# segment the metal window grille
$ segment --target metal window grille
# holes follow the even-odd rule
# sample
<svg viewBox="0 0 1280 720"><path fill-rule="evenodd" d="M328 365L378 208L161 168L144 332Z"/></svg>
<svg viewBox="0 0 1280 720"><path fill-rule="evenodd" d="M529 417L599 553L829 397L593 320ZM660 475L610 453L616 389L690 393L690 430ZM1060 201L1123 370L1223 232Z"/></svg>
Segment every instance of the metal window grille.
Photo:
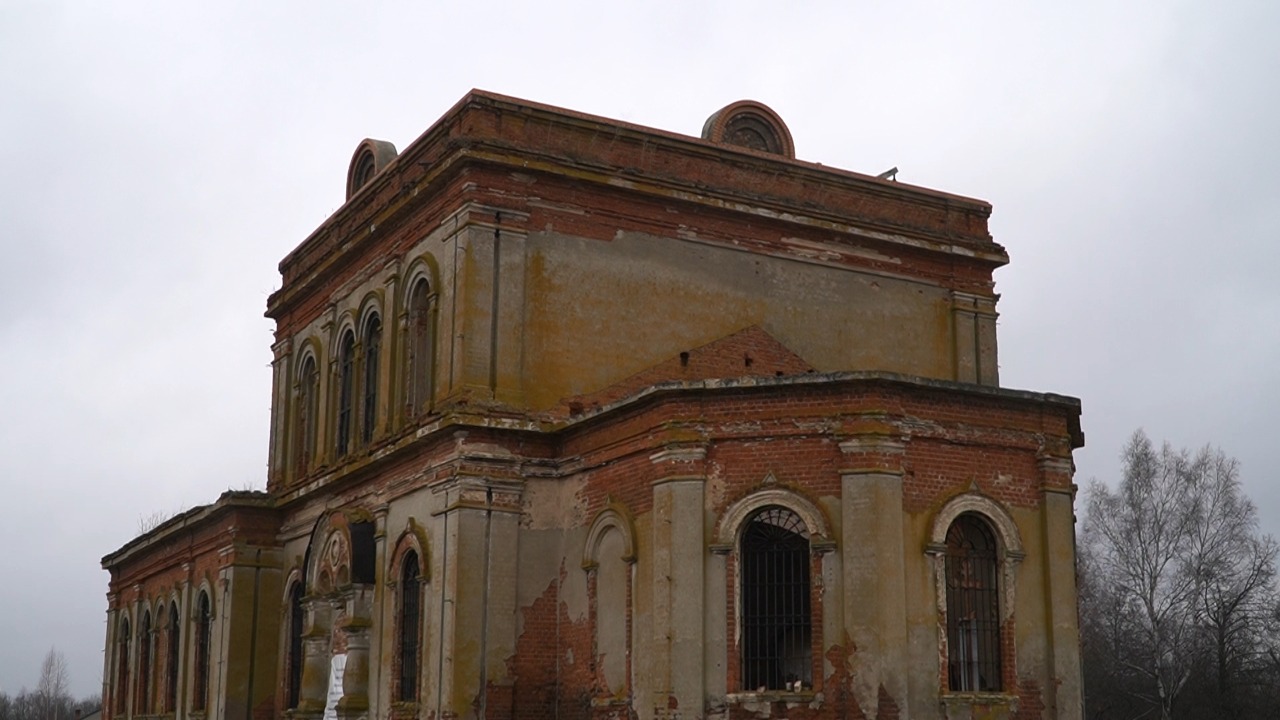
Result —
<svg viewBox="0 0 1280 720"><path fill-rule="evenodd" d="M116 709L118 714L122 715L126 712L129 683L129 659L130 625L127 618L122 621L120 630L118 658L118 684L116 696Z"/></svg>
<svg viewBox="0 0 1280 720"><path fill-rule="evenodd" d="M418 668L420 621L420 607L421 585L419 576L418 557L415 552L411 551L405 555L401 586L399 653L400 666L398 699L402 701L415 701L418 696Z"/></svg>
<svg viewBox="0 0 1280 720"><path fill-rule="evenodd" d="M756 514L745 527L741 538L742 654L742 676L745 689L784 690L798 681L812 688L812 668L809 546L807 529L801 518L785 508L769 507Z"/></svg>
<svg viewBox="0 0 1280 720"><path fill-rule="evenodd" d="M1000 643L997 546L993 535L984 521L971 515L962 515L950 526L947 535L946 572L949 686L952 691L971 692L1001 691L1001 650Z"/></svg>
<svg viewBox="0 0 1280 720"><path fill-rule="evenodd" d="M354 387L354 336L349 332L343 335L340 345L339 360L339 397L337 425L337 452L339 456L347 454L350 445L352 422L352 410Z"/></svg>
<svg viewBox="0 0 1280 720"><path fill-rule="evenodd" d="M368 320L364 341L363 413L361 439L366 444L372 440L376 424L377 411L378 371L381 337L381 323L376 315Z"/></svg>
<svg viewBox="0 0 1280 720"><path fill-rule="evenodd" d="M149 612L145 612L140 629L139 638L139 649L138 698L136 710L136 714L146 714L150 713L149 700L149 693L151 674L152 651L151 644L152 635L151 628L151 617Z"/></svg>
<svg viewBox="0 0 1280 720"><path fill-rule="evenodd" d="M410 341L408 345L409 357L408 365L410 374L408 386L409 391L406 403L409 417L416 416L422 409L428 398L431 349L430 344L429 285L424 279L415 285L411 298L409 311Z"/></svg>
<svg viewBox="0 0 1280 720"><path fill-rule="evenodd" d="M207 705L210 653L211 627L211 613L210 602L207 594L201 593L198 606L197 645L194 689L193 694L193 709L197 711L204 711Z"/></svg>
<svg viewBox="0 0 1280 720"><path fill-rule="evenodd" d="M299 399L299 415L297 423L298 470L300 475L309 468L314 457L315 447L315 428L318 397L318 375L314 358L309 356L305 359L301 373L301 393Z"/></svg>
<svg viewBox="0 0 1280 720"><path fill-rule="evenodd" d="M175 712L177 707L177 688L179 676L180 638L180 624L179 615L176 603L170 605L167 662L166 712Z"/></svg>

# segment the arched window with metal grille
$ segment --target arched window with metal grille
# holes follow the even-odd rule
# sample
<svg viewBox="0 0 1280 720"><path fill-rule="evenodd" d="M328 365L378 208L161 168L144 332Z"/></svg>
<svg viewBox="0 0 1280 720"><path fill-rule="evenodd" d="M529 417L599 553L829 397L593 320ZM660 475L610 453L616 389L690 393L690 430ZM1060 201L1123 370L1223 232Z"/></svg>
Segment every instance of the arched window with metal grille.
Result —
<svg viewBox="0 0 1280 720"><path fill-rule="evenodd" d="M408 324L407 363L408 371L406 401L407 417L416 417L429 408L431 400L432 346L432 332L430 310L430 287L427 279L422 278L415 283L410 293L408 308Z"/></svg>
<svg viewBox="0 0 1280 720"><path fill-rule="evenodd" d="M298 376L299 388L297 406L296 439L297 457L297 473L300 477L311 468L315 455L316 430L319 390L319 377L314 356L308 354L304 359Z"/></svg>
<svg viewBox="0 0 1280 720"><path fill-rule="evenodd" d="M812 688L812 638L809 531L803 520L795 512L780 506L768 506L755 513L744 526L740 538L742 671L743 689L787 690L795 688L797 683Z"/></svg>
<svg viewBox="0 0 1280 720"><path fill-rule="evenodd" d="M129 686L130 638L130 623L126 616L121 621L119 629L117 656L117 682L115 696L115 710L117 715L123 716L127 713Z"/></svg>
<svg viewBox="0 0 1280 720"><path fill-rule="evenodd" d="M956 518L947 531L945 565L949 690L960 692L999 692L1002 688L1001 649L998 576L999 563L997 542L988 524L980 517L969 512Z"/></svg>
<svg viewBox="0 0 1280 720"><path fill-rule="evenodd" d="M197 712L203 712L207 710L211 644L211 624L212 620L210 599L207 593L201 591L197 608L195 674L192 700L193 710Z"/></svg>
<svg viewBox="0 0 1280 720"><path fill-rule="evenodd" d="M137 689L137 699L135 703L135 714L145 715L150 713L150 693L153 655L152 642L152 627L151 614L149 610L144 610L139 630L139 659Z"/></svg>
<svg viewBox="0 0 1280 720"><path fill-rule="evenodd" d="M375 314L370 316L366 322L363 338L363 399L361 437L361 442L367 444L372 441L376 427L378 404L378 384L380 353L382 337L382 325L379 317Z"/></svg>
<svg viewBox="0 0 1280 720"><path fill-rule="evenodd" d="M166 684L166 698L165 711L169 713L175 713L177 709L177 688L179 679L180 643L180 616L178 610L177 603L173 602L170 606L168 625L168 636Z"/></svg>
<svg viewBox="0 0 1280 720"><path fill-rule="evenodd" d="M341 337L339 345L338 362L339 362L338 377L339 394L337 408L337 425L336 448L338 456L346 455L350 448L352 433L352 415L355 387L355 335L348 329Z"/></svg>
<svg viewBox="0 0 1280 720"><path fill-rule="evenodd" d="M421 576L418 555L414 550L408 550L402 559L399 606L398 662L399 666L397 700L404 702L417 701L419 694L419 640L421 629Z"/></svg>

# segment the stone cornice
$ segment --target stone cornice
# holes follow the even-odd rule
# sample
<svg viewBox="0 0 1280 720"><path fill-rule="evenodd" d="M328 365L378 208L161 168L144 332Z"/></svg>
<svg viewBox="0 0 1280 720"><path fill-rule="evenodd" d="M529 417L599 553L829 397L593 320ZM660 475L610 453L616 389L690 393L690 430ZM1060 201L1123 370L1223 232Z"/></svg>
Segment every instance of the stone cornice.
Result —
<svg viewBox="0 0 1280 720"><path fill-rule="evenodd" d="M468 94L279 263L286 282L268 301L268 316L277 317L309 286L326 278L374 237L384 235L433 200L464 165L495 165L526 173L545 173L624 192L663 197L733 212L747 212L781 222L816 228L881 244L951 255L994 267L1007 263L1007 254L986 232L991 207L986 202L775 155L474 90Z"/></svg>

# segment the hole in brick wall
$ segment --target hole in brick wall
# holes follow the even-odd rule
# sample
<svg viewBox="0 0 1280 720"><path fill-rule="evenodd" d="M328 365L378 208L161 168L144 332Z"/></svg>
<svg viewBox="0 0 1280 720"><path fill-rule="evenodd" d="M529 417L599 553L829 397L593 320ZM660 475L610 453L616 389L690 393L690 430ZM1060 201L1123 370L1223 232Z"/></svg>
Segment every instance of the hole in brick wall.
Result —
<svg viewBox="0 0 1280 720"><path fill-rule="evenodd" d="M784 375L783 371L779 370L774 372L776 377L781 377Z"/></svg>
<svg viewBox="0 0 1280 720"><path fill-rule="evenodd" d="M687 367L689 359L689 354L686 350L686 352L680 352L680 363L682 367Z"/></svg>
<svg viewBox="0 0 1280 720"><path fill-rule="evenodd" d="M744 354L744 367L751 367L753 360L749 354Z"/></svg>

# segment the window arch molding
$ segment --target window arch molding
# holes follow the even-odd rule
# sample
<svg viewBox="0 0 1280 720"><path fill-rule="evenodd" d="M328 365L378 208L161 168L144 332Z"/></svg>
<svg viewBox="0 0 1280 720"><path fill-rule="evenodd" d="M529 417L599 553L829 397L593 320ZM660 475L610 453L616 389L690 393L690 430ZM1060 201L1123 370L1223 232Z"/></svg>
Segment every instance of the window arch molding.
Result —
<svg viewBox="0 0 1280 720"><path fill-rule="evenodd" d="M637 560L635 538L634 521L628 509L621 504L613 503L598 512L590 527L584 547L582 562L582 569L589 571L599 566L599 547L607 532L614 528L620 533L623 540L623 553L621 559L633 565Z"/></svg>
<svg viewBox="0 0 1280 720"><path fill-rule="evenodd" d="M824 513L817 505L801 494L785 488L773 487L755 491L739 500L729 507L721 517L711 550L723 554L731 552L736 546L749 519L759 511L770 506L779 506L795 512L805 524L810 537L809 541L811 549L820 552L834 551L836 545L831 536L829 524Z"/></svg>
<svg viewBox="0 0 1280 720"><path fill-rule="evenodd" d="M406 419L416 417L430 410L433 402L436 358L437 311L439 294L438 269L435 258L428 254L423 254L411 261L407 271L399 317L399 326L402 340L400 354L402 365L400 376L403 383L401 399Z"/></svg>
<svg viewBox="0 0 1280 720"><path fill-rule="evenodd" d="M363 297L359 305L359 312L353 319L353 324L356 328L358 341L364 337L371 319L376 316L381 323L383 315L383 296L380 290L372 290Z"/></svg>
<svg viewBox="0 0 1280 720"><path fill-rule="evenodd" d="M290 423L293 427L288 440L292 443L291 458L294 473L302 475L317 465L320 429L323 425L320 418L321 396L324 387L322 343L314 336L307 336L299 345L293 373L293 397L294 407Z"/></svg>
<svg viewBox="0 0 1280 720"><path fill-rule="evenodd" d="M387 575L389 585L393 585L395 581L403 572L403 563L408 552L415 551L419 564L419 577L424 583L428 582L430 562L429 543L425 529L411 516L407 521L406 526L394 543Z"/></svg>
<svg viewBox="0 0 1280 720"><path fill-rule="evenodd" d="M980 520L994 537L996 545L996 574L999 624L1002 628L1013 616L1016 602L1016 578L1018 566L1026 555L1016 523L1005 507L995 500L976 491L972 491L953 497L935 515L925 551L931 558L934 567L935 597L937 608L941 676L947 679L950 656L948 642L947 534L958 519L967 516ZM1003 668L1016 668L1016 648L1007 638L1001 642L1000 659ZM1004 692L1010 692L1006 684Z"/></svg>

